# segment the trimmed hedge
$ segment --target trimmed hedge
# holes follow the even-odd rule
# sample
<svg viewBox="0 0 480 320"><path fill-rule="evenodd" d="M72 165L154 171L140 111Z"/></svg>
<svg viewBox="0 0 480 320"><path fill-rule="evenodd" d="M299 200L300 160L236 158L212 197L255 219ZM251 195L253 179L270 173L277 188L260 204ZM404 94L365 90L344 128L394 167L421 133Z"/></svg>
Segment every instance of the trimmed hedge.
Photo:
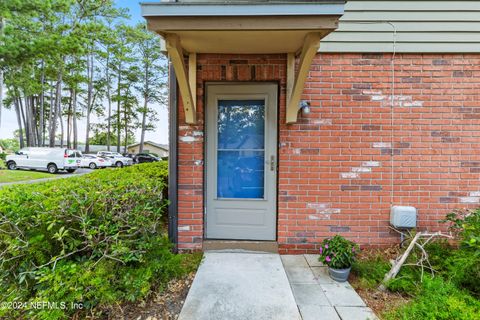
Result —
<svg viewBox="0 0 480 320"><path fill-rule="evenodd" d="M29 185L19 185L0 189L0 301L5 302L0 308L0 316L46 319L58 319L65 318L79 310L72 309L72 303L80 304L87 309L125 300L134 301L148 295L152 288L161 286L173 277L182 275L185 271L182 262L182 256L170 253L171 246L164 234L165 227L163 214L167 201L162 195L166 188L168 170L165 161L118 169L98 170L88 175ZM34 302L53 303L53 307L43 307L38 310L30 307ZM12 308L15 301L18 309Z"/></svg>
<svg viewBox="0 0 480 320"><path fill-rule="evenodd" d="M7 154L5 153L0 153L0 170L6 169L5 159L6 159Z"/></svg>
<svg viewBox="0 0 480 320"><path fill-rule="evenodd" d="M420 320L428 319L441 320L469 320L478 318L480 310L480 301L476 299L450 282L440 277L431 278L430 275L427 275L418 289L419 291L414 300L386 314L384 319L397 319Z"/></svg>

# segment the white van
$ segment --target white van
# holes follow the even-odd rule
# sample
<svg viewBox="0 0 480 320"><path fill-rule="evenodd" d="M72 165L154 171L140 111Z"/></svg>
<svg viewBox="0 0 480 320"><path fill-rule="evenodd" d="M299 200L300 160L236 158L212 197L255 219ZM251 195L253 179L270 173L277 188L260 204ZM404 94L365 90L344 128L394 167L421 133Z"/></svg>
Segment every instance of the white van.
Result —
<svg viewBox="0 0 480 320"><path fill-rule="evenodd" d="M47 169L49 173L53 174L58 172L58 170L65 170L70 173L72 173L80 167L82 158L81 152L77 150L73 150L65 148L51 148L29 147L21 149L14 154L6 157L6 162L8 169L13 170L18 168L31 169Z"/></svg>

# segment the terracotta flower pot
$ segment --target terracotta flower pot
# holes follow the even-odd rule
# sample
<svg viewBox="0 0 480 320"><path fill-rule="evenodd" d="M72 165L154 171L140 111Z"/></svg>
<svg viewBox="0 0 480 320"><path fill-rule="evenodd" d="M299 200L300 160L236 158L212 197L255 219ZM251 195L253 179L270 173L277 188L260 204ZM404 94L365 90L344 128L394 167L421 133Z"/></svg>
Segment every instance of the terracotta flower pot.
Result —
<svg viewBox="0 0 480 320"><path fill-rule="evenodd" d="M343 282L347 281L348 278L351 270L351 267L344 269L336 269L329 267L329 271L330 277L334 280L338 282Z"/></svg>

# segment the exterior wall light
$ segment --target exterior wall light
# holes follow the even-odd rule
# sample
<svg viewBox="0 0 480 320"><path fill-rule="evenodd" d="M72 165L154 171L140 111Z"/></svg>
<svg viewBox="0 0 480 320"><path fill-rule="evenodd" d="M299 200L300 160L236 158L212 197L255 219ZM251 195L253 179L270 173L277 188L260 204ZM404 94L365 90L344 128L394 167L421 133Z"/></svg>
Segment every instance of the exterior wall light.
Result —
<svg viewBox="0 0 480 320"><path fill-rule="evenodd" d="M302 112L303 115L307 115L310 114L310 102L303 100L300 103L300 108Z"/></svg>

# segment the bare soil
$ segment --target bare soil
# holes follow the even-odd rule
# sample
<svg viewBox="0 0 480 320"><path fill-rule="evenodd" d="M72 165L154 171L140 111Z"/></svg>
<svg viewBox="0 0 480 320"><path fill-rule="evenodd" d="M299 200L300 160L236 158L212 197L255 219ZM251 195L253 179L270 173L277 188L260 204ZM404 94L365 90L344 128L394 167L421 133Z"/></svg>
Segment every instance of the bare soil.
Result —
<svg viewBox="0 0 480 320"><path fill-rule="evenodd" d="M356 275L352 273L350 276L349 281L367 305L369 307L373 310L378 317L382 318L383 314L404 304L409 301L409 297L394 292L377 290L377 288L362 288ZM363 249L358 258L360 260L367 260L373 257L380 255L389 260L393 260L400 254L400 249L397 245L393 247L391 247L380 249Z"/></svg>
<svg viewBox="0 0 480 320"><path fill-rule="evenodd" d="M103 308L98 308L102 315L101 316L91 315L86 319L119 320L173 320L177 319L179 315L195 275L194 271L186 277L182 279L175 279L169 282L166 287L162 292L153 294L145 301L125 304Z"/></svg>
<svg viewBox="0 0 480 320"><path fill-rule="evenodd" d="M377 289L372 289L354 288L357 292L365 302L375 313L378 317L382 318L382 314L383 314L404 304L408 302L408 298L398 293L387 291L381 291ZM352 275L349 280L355 288L355 277Z"/></svg>

